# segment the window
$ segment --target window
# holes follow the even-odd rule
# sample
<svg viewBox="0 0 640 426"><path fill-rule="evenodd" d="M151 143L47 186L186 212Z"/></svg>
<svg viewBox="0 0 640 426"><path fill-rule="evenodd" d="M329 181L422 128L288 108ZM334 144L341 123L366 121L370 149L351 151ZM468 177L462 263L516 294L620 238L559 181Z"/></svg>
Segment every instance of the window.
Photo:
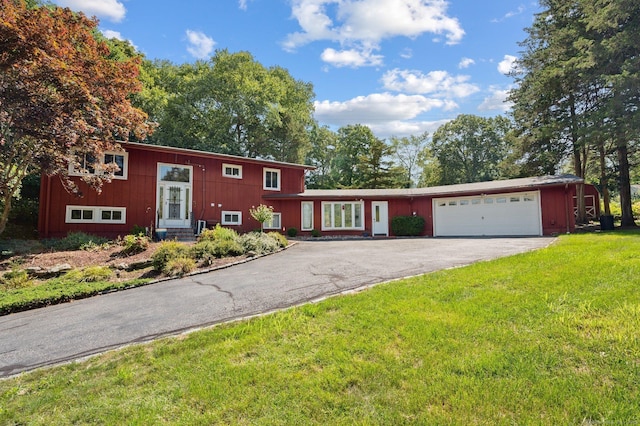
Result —
<svg viewBox="0 0 640 426"><path fill-rule="evenodd" d="M280 190L280 169L272 169L264 168L264 190Z"/></svg>
<svg viewBox="0 0 640 426"><path fill-rule="evenodd" d="M95 157L89 153L81 153L77 152L76 157L77 165L70 161L69 168L69 175L76 176L106 174L108 169L112 171L114 179L119 179L126 180L128 176L128 152L105 152L102 157L101 161L97 161Z"/></svg>
<svg viewBox="0 0 640 426"><path fill-rule="evenodd" d="M228 177L238 179L242 179L242 166L238 165L226 164L222 163L222 173L224 177Z"/></svg>
<svg viewBox="0 0 640 426"><path fill-rule="evenodd" d="M159 180L165 182L173 182L190 183L192 174L192 166L179 166L164 164L158 164L158 172Z"/></svg>
<svg viewBox="0 0 640 426"><path fill-rule="evenodd" d="M314 226L313 210L314 206L313 207L313 202L301 202L302 213L302 217L301 230L306 231L312 230Z"/></svg>
<svg viewBox="0 0 640 426"><path fill-rule="evenodd" d="M439 201L438 204L439 207L444 207L448 204L444 201Z"/></svg>
<svg viewBox="0 0 640 426"><path fill-rule="evenodd" d="M271 220L264 223L263 226L264 229L280 229L281 227L281 213L273 213Z"/></svg>
<svg viewBox="0 0 640 426"><path fill-rule="evenodd" d="M126 223L126 208L122 207L83 206L66 206L66 223L91 223L114 224L122 224Z"/></svg>
<svg viewBox="0 0 640 426"><path fill-rule="evenodd" d="M364 207L362 202L322 202L323 222L322 229L325 230L331 229L360 230L364 229L363 214Z"/></svg>
<svg viewBox="0 0 640 426"><path fill-rule="evenodd" d="M520 197L516 197L518 196L514 197L510 197L510 201L511 203L516 202L520 202Z"/></svg>
<svg viewBox="0 0 640 426"><path fill-rule="evenodd" d="M496 199L496 203L501 203L499 204L506 203L506 197L499 197Z"/></svg>
<svg viewBox="0 0 640 426"><path fill-rule="evenodd" d="M494 202L493 198L485 198L484 201L485 204L493 204L493 200Z"/></svg>
<svg viewBox="0 0 640 426"><path fill-rule="evenodd" d="M472 205L477 205L481 204L481 199L472 199Z"/></svg>
<svg viewBox="0 0 640 426"><path fill-rule="evenodd" d="M466 200L460 200L460 206L464 206L469 205L469 200L465 199Z"/></svg>
<svg viewBox="0 0 640 426"><path fill-rule="evenodd" d="M534 201L534 197L529 195L525 195L523 198L524 202L532 202Z"/></svg>
<svg viewBox="0 0 640 426"><path fill-rule="evenodd" d="M450 206L455 206L457 205L457 201L449 201L448 204Z"/></svg>
<svg viewBox="0 0 640 426"><path fill-rule="evenodd" d="M242 225L242 212L238 211L222 211L222 222L221 220L222 225Z"/></svg>

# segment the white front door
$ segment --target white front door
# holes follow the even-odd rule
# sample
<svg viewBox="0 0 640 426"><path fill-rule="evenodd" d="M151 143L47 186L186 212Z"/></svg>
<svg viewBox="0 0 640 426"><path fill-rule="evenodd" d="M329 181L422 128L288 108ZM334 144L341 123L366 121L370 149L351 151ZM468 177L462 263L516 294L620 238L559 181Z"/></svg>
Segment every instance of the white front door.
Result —
<svg viewBox="0 0 640 426"><path fill-rule="evenodd" d="M389 236L388 206L388 202L384 201L380 201L378 202L372 202L372 232L373 236L382 235Z"/></svg>
<svg viewBox="0 0 640 426"><path fill-rule="evenodd" d="M191 216L192 172L192 167L181 165L158 164L157 199L158 228L187 228L191 226Z"/></svg>

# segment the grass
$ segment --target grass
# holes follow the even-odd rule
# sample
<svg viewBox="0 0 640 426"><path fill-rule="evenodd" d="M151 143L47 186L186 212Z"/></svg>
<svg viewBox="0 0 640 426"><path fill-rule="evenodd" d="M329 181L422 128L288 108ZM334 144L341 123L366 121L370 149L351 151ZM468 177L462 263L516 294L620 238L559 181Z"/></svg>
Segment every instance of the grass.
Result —
<svg viewBox="0 0 640 426"><path fill-rule="evenodd" d="M5 315L17 312L89 297L109 291L135 287L148 283L150 279L138 279L118 282L112 281L107 281L108 277L100 270L95 268L108 269L100 267L88 268L84 271L72 271L58 278L51 279L41 284L16 288L7 288L0 290L0 315Z"/></svg>
<svg viewBox="0 0 640 426"><path fill-rule="evenodd" d="M0 382L0 424L158 424L587 424L639 424L640 420L640 232L617 232L565 236L547 249L382 285L356 295L339 297L261 317L112 352L82 362L34 372Z"/></svg>

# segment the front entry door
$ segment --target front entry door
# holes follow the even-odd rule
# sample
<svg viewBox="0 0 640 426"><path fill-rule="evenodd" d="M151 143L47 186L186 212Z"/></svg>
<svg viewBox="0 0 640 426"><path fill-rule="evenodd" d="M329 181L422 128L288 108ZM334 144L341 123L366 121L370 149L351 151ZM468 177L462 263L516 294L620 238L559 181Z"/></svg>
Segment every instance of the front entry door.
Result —
<svg viewBox="0 0 640 426"><path fill-rule="evenodd" d="M388 206L388 202L384 201L379 202L372 202L372 232L373 236L380 235L389 236Z"/></svg>
<svg viewBox="0 0 640 426"><path fill-rule="evenodd" d="M187 228L191 226L191 218L192 166L162 164L158 164L157 202L158 228Z"/></svg>

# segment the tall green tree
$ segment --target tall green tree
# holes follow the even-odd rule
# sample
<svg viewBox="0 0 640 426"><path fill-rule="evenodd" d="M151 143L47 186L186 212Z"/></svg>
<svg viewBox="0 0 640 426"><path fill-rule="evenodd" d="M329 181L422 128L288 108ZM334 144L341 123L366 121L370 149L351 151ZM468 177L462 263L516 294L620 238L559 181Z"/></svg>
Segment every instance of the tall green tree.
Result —
<svg viewBox="0 0 640 426"><path fill-rule="evenodd" d="M158 128L151 142L166 145L177 146L251 157L258 157L293 162L302 162L309 148L307 128L313 123L313 88L311 84L295 79L282 67L267 68L257 62L249 52L230 53L226 50L219 50L210 60L177 66L166 62L146 62L144 67L145 89L137 98L138 104L157 120Z"/></svg>
<svg viewBox="0 0 640 426"><path fill-rule="evenodd" d="M393 154L393 158L398 166L403 169L403 176L400 186L407 188L415 187L420 180L420 173L422 156L429 143L429 133L425 132L417 136L413 135L401 138L395 137L391 137L391 143Z"/></svg>
<svg viewBox="0 0 640 426"><path fill-rule="evenodd" d="M311 189L330 189L335 188L334 176L332 173L332 168L336 151L338 135L326 126L321 126L315 123L310 127L308 133L311 144L304 163L315 167L315 170L310 171L307 176L306 186Z"/></svg>
<svg viewBox="0 0 640 426"><path fill-rule="evenodd" d="M31 2L29 6L23 0L0 0L0 207L0 233L4 231L12 201L24 177L35 171L59 176L67 190L78 193L78 187L68 175L69 165L81 170L75 153L79 151L100 159L102 151L118 149L117 141L127 140L132 133L144 136L148 129L145 113L131 106L129 95L141 89L138 79L139 63L138 59L118 60L111 58L108 46L95 36L97 22L70 10L53 6L37 7ZM97 190L113 176L113 167L107 167L104 174L87 174L84 180Z"/></svg>
<svg viewBox="0 0 640 426"><path fill-rule="evenodd" d="M439 165L441 185L495 180L503 177L501 171L502 163L508 158L511 148L510 132L513 128L510 120L501 116L493 118L485 118L472 115L459 115L457 118L438 128L433 136L431 150Z"/></svg>

